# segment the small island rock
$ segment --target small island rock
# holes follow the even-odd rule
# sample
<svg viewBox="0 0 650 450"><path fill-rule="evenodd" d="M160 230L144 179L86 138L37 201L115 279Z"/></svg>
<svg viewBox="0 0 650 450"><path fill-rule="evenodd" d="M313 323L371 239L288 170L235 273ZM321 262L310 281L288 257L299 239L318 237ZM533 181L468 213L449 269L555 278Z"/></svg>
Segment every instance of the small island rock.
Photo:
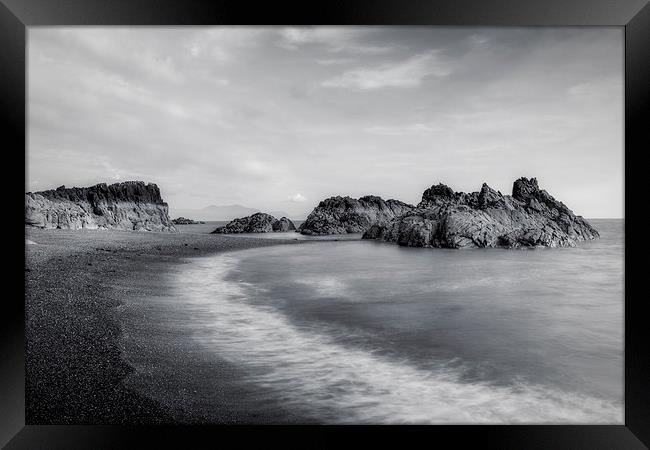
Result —
<svg viewBox="0 0 650 450"><path fill-rule="evenodd" d="M536 179L520 178L514 182L512 196L504 195L484 184L479 192L466 193L456 192L442 184L435 185L425 191L421 201L416 208L384 224L375 224L364 234L363 239L379 239L404 246L457 248L480 247L527 247L534 246L557 247L573 247L579 242L598 238L599 234L583 217L577 216L562 203L556 200L544 190L540 190Z"/></svg>
<svg viewBox="0 0 650 450"><path fill-rule="evenodd" d="M282 217L282 218L274 222L272 226L274 232L283 232L296 231L296 228L293 222L289 219L285 217Z"/></svg>
<svg viewBox="0 0 650 450"><path fill-rule="evenodd" d="M374 225L385 223L412 210L414 206L394 199L384 200L377 196L366 196L356 199L349 197L336 196L323 200L309 215L300 228L301 233L307 235L324 235L354 233L364 232Z"/></svg>
<svg viewBox="0 0 650 450"><path fill-rule="evenodd" d="M279 220L272 215L260 212L243 218L236 218L224 226L216 228L212 233L217 234L257 233L279 232L296 230L292 221L285 217L283 217Z"/></svg>
<svg viewBox="0 0 650 450"><path fill-rule="evenodd" d="M181 216L177 218L172 220L173 223L177 225L187 225L197 224L201 224L205 223L201 221L196 221Z"/></svg>

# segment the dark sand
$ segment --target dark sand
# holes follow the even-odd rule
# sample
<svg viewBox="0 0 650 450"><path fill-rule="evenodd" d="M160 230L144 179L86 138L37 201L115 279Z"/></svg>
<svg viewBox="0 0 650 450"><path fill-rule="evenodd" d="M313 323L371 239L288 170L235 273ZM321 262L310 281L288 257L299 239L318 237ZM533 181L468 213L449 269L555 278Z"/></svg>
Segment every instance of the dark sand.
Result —
<svg viewBox="0 0 650 450"><path fill-rule="evenodd" d="M224 422L228 423L275 422L277 418L264 419L254 412L232 416L225 408L222 415L218 409L206 415L205 410L193 410L191 402L177 402L178 396L170 395L168 405L152 399L166 397L159 392L152 396L139 394L125 382L135 369L124 359L120 307L147 297L164 295L160 274L170 265L180 264L182 258L264 246L305 243L305 241L256 239L205 234L184 229L182 233L163 233L96 230L44 230L26 227L25 305L26 317L26 424L104 424ZM220 372L228 368L211 362L191 362L191 354L186 361L191 370L218 383ZM170 389L177 393L188 388L183 382L183 374L174 377L172 366L168 382L147 389ZM165 333L154 321L147 323L146 301L140 309L143 318L141 330L148 333ZM180 357L188 351L181 342L172 357ZM219 399L226 405L235 391ZM228 392L227 386L221 386L221 391Z"/></svg>

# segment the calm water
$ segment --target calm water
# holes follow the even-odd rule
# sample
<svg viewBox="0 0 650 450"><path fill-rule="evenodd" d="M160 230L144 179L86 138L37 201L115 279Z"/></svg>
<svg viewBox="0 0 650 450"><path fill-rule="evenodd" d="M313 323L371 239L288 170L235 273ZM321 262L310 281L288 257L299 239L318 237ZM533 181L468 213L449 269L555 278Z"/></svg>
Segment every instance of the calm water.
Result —
<svg viewBox="0 0 650 450"><path fill-rule="evenodd" d="M335 423L623 423L623 220L592 220L603 238L572 249L478 250L411 249L372 241L315 242L304 245L267 247L190 260L171 280L191 318L188 333L197 345L241 369L240 382L255 387L257 394L240 398L241 407L254 408L263 401L259 393L320 422Z"/></svg>

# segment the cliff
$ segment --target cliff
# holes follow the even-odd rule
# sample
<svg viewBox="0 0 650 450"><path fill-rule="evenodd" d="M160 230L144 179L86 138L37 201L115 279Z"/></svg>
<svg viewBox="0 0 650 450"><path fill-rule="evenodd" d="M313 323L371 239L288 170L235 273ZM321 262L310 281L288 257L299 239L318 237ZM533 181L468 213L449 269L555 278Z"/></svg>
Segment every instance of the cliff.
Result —
<svg viewBox="0 0 650 450"><path fill-rule="evenodd" d="M372 225L379 225L384 224L396 217L406 213L415 207L397 200L384 200L376 196L365 196L358 199L337 196L321 201L317 207L311 212L300 228L301 233L307 235L320 235L354 233L367 231Z"/></svg>
<svg viewBox="0 0 650 450"><path fill-rule="evenodd" d="M425 190L421 201L415 209L385 224L372 226L364 235L363 239L379 239L405 246L458 248L477 247L503 247L507 248L528 246L573 247L579 242L597 238L599 234L583 217L577 216L567 207L544 190L540 190L536 179L520 178L514 182L512 196L504 195L484 184L479 192L466 193L456 192L441 183Z"/></svg>
<svg viewBox="0 0 650 450"><path fill-rule="evenodd" d="M224 226L216 228L212 233L217 234L255 233L280 232L295 231L296 229L292 221L285 217L278 220L272 215L264 213L255 213L253 215L241 218L236 218Z"/></svg>
<svg viewBox="0 0 650 450"><path fill-rule="evenodd" d="M176 231L168 215L168 205L162 200L159 189L154 183L146 184L141 181L130 181L108 185L103 183L91 187L71 188L60 187L56 189L25 194L25 224L42 228L78 229L82 228L95 229L101 228L112 229L154 231Z"/></svg>

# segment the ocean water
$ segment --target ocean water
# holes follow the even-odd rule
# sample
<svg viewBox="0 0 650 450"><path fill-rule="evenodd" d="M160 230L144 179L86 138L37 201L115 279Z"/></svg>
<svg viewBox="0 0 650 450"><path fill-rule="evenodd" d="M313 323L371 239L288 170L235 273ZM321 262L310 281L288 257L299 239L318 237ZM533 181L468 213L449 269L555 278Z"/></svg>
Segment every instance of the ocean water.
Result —
<svg viewBox="0 0 650 450"><path fill-rule="evenodd" d="M262 409L269 399L309 419L324 423L505 423L593 423L622 424L623 418L623 220L592 220L602 238L575 248L511 250L491 249L459 250L406 248L374 241L350 240L253 249L188 260L170 281L188 318L186 333L197 347L239 368L238 383L256 388L251 395L243 395L232 408Z"/></svg>

